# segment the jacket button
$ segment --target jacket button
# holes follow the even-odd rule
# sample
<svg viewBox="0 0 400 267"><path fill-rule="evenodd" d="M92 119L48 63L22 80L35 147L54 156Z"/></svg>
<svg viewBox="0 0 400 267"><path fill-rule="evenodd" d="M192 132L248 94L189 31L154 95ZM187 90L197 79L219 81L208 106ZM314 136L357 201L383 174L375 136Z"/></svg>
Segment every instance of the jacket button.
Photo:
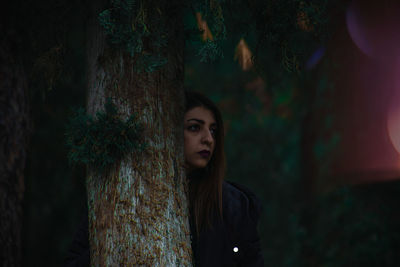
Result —
<svg viewBox="0 0 400 267"><path fill-rule="evenodd" d="M235 253L239 251L238 247L234 247L233 250Z"/></svg>

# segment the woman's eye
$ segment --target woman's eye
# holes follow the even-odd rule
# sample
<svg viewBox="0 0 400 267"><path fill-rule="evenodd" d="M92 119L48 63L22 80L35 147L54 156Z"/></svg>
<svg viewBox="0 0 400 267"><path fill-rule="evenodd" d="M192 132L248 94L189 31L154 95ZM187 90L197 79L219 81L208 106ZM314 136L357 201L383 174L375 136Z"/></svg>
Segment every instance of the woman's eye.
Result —
<svg viewBox="0 0 400 267"><path fill-rule="evenodd" d="M199 130L199 126L197 125L192 125L188 127L188 130L192 131L196 131Z"/></svg>
<svg viewBox="0 0 400 267"><path fill-rule="evenodd" d="M217 129L215 128L211 128L210 131L213 136L215 136L217 131Z"/></svg>

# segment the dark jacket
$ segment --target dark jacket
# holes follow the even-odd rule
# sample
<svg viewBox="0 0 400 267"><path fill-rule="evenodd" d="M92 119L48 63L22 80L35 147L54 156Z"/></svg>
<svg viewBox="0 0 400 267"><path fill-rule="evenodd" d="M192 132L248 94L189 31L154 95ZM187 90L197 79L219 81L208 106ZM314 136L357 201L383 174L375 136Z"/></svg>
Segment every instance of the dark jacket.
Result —
<svg viewBox="0 0 400 267"><path fill-rule="evenodd" d="M229 182L224 182L223 187L223 221L219 220L215 220L212 229L201 232L197 238L193 235L192 245L196 267L248 266L257 267L264 266L263 258L261 254L260 243L257 226L261 209L260 203L256 196L246 188L235 183ZM89 266L90 261L88 235L88 219L85 215L80 227L76 234L67 256L66 262L66 266Z"/></svg>

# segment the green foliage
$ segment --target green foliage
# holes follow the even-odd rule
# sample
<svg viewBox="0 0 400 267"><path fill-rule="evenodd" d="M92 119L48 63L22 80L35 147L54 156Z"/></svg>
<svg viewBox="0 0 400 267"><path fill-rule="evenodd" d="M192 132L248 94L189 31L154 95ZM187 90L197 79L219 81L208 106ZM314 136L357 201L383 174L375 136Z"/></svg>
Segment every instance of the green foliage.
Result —
<svg viewBox="0 0 400 267"><path fill-rule="evenodd" d="M141 140L141 134L143 130L143 126L136 121L136 117L132 115L125 121L121 120L115 105L108 98L105 108L105 112L98 112L95 119L90 116L81 108L77 110L76 115L71 118L67 127L66 136L66 143L69 150L69 160L73 163L80 163L85 164L102 173L106 168L122 159L126 155L136 151L140 152L144 150L146 145Z"/></svg>
<svg viewBox="0 0 400 267"><path fill-rule="evenodd" d="M202 14L202 19L204 19L209 27L213 36L213 40L207 40L203 43L199 49L197 54L200 58L200 62L204 62L206 63L215 61L218 59L223 57L222 45L227 36L227 33L223 14L223 10L222 5L224 1L213 0L205 1L193 1L192 6L194 10Z"/></svg>
<svg viewBox="0 0 400 267"><path fill-rule="evenodd" d="M318 125L318 135L319 137L314 140L313 153L318 166L317 170L319 179L322 184L329 176L330 170L334 156L337 152L338 145L340 141L340 134L336 131L333 130L333 123L335 119L333 115L333 103L332 99L334 94L334 88L331 83L327 74L325 73L320 77L316 86L315 96L317 101L314 104L314 109L319 110L319 114L314 116L314 124Z"/></svg>
<svg viewBox="0 0 400 267"><path fill-rule="evenodd" d="M136 69L138 73L140 73L144 71L148 73L155 71L157 68L162 66L167 63L167 59L159 55L142 55L137 59L136 64Z"/></svg>
<svg viewBox="0 0 400 267"><path fill-rule="evenodd" d="M166 47L166 33L164 29L161 25L161 16L151 16L152 20L149 19L145 5L143 1L138 3L136 0L112 0L110 8L105 10L99 14L99 22L104 29L108 37L109 42L116 47L125 51L132 57L136 56L137 60L135 66L135 70L139 73L143 71L151 72L163 65L168 61L161 53L160 49ZM150 30L150 22L153 26ZM154 7L153 12L157 12Z"/></svg>
<svg viewBox="0 0 400 267"><path fill-rule="evenodd" d="M315 208L312 214L313 218L312 227L304 244L312 254L315 266L398 266L397 248L400 244L398 227L399 217L393 214L392 209L400 189L399 182L383 185L368 185L338 188L334 191L322 196L317 199ZM310 266L306 259L303 259L303 266Z"/></svg>
<svg viewBox="0 0 400 267"><path fill-rule="evenodd" d="M289 72L299 73L302 69L306 60L317 48L326 43L330 36L329 25L330 11L334 10L333 5L334 1L324 0L313 0L309 1L297 0L283 0L279 1L255 1L251 2L250 7L256 26L256 34L258 37L258 47L272 46L274 50L280 51L279 55L281 66ZM264 63L260 61L260 51L255 56L256 61L261 67Z"/></svg>
<svg viewBox="0 0 400 267"><path fill-rule="evenodd" d="M141 52L143 46L141 36L148 34L146 30L146 25L142 22L137 25L135 31L132 27L131 22L132 22L134 13L133 13L135 1L134 0L120 1L122 0L112 1L112 8L105 10L99 14L99 22L106 32L108 34L109 40L112 44L120 46L125 48L128 53L133 56L137 53Z"/></svg>
<svg viewBox="0 0 400 267"><path fill-rule="evenodd" d="M200 56L200 62L206 62L204 63L212 62L218 59L223 57L223 53L221 49L215 41L213 41L207 40L204 44L200 49L198 53L198 56Z"/></svg>

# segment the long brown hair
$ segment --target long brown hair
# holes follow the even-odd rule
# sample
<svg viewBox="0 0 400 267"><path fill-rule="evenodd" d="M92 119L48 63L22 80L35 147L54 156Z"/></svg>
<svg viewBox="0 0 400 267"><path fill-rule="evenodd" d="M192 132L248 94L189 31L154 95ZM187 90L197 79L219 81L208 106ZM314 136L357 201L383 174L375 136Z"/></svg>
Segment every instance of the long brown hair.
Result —
<svg viewBox="0 0 400 267"><path fill-rule="evenodd" d="M222 185L226 167L224 149L224 130L222 117L220 112L216 105L207 97L197 92L193 92L185 91L186 104L185 111L186 112L196 107L202 107L210 110L213 114L216 121L217 127L215 138L215 145L214 152L206 168L193 171L193 172L188 175L189 181L189 190L190 212L192 216L192 223L195 223L197 236L200 231L206 228L212 228L212 221L217 218L222 219Z"/></svg>

